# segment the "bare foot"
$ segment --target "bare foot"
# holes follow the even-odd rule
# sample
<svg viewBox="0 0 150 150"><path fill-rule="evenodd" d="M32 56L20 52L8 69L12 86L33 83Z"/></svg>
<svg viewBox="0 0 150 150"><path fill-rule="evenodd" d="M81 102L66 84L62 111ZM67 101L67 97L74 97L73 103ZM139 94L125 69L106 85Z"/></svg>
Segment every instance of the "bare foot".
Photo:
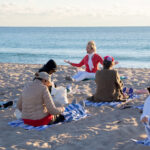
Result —
<svg viewBox="0 0 150 150"><path fill-rule="evenodd" d="M146 116L144 116L141 121L143 123L148 123L148 117Z"/></svg>

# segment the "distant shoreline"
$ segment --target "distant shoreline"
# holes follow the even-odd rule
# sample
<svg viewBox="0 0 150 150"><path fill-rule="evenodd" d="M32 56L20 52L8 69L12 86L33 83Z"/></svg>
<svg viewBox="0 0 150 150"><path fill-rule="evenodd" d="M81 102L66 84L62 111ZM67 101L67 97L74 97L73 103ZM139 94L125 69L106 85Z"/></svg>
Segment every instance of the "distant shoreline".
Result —
<svg viewBox="0 0 150 150"><path fill-rule="evenodd" d="M148 27L149 29L150 26L0 26L0 28L147 28Z"/></svg>
<svg viewBox="0 0 150 150"><path fill-rule="evenodd" d="M45 64L33 64L19 63L10 63L0 62L0 65L8 65L6 64L10 65L14 65L12 64L17 65L28 65L31 66L29 65L33 66L31 65L36 66L41 66ZM135 68L129 67L131 68L123 67L116 67L113 69L136 69L134 70L139 69L145 69L150 70L150 68L145 68L143 67L139 68ZM80 68L84 68L84 66L82 67L74 67L70 65L66 64L67 65L58 65L58 67L59 67L63 66L61 67L67 67ZM45 61L45 63L46 63L46 62ZM100 66L100 68L101 68L101 67Z"/></svg>

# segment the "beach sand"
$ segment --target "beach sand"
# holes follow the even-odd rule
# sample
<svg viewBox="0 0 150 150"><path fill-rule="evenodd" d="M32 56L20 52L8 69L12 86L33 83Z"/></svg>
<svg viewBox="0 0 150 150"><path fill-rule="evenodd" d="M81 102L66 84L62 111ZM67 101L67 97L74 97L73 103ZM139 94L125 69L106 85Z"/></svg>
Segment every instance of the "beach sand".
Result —
<svg viewBox="0 0 150 150"><path fill-rule="evenodd" d="M80 150L78 149L87 150L141 150L146 150L150 149L150 147L145 146L136 144L130 140L133 138L136 139L142 139L146 137L145 131L143 126L140 121L141 114L139 110L131 108L126 109L112 108L107 106L99 107L86 107L87 112L92 115L81 120L54 126L41 131L30 130L26 130L22 128L18 127L14 128L8 125L8 122L15 120L14 112L15 108L9 108L4 110L0 110L0 149L5 150L19 150L17 149L26 150L40 149L65 150ZM33 79L35 73L42 65L13 64L6 64L0 63L0 101L14 100L18 98L20 94L25 83ZM68 98L70 102L74 99L77 99L78 101L86 99L86 97L94 93L96 85L94 81L83 81L74 83L65 80L65 76L70 75L70 76L76 73L77 69L73 67L69 66L59 66L58 71L54 74L52 78L55 83L59 86L64 86L71 85L74 91L75 89L77 93L68 94ZM128 79L123 80L125 87L131 87L134 89L141 89L145 88L150 85L150 69L144 69L118 68L120 75L128 77ZM148 95L144 94L139 99L135 99L131 104L136 105L143 104L145 99Z"/></svg>

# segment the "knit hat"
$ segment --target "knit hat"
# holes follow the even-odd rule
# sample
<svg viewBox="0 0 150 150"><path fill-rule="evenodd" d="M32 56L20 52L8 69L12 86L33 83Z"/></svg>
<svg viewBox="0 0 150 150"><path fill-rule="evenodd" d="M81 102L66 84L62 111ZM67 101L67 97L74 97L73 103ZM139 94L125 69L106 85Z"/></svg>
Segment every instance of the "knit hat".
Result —
<svg viewBox="0 0 150 150"><path fill-rule="evenodd" d="M114 58L111 56L105 56L104 59L105 60L112 62L114 62Z"/></svg>
<svg viewBox="0 0 150 150"><path fill-rule="evenodd" d="M37 74L36 72L36 77L39 78L46 80L50 82L51 82L51 78L49 74L45 72L38 72Z"/></svg>
<svg viewBox="0 0 150 150"><path fill-rule="evenodd" d="M57 69L57 65L55 61L52 59L51 59L45 64L47 65L43 65L46 67L52 69Z"/></svg>

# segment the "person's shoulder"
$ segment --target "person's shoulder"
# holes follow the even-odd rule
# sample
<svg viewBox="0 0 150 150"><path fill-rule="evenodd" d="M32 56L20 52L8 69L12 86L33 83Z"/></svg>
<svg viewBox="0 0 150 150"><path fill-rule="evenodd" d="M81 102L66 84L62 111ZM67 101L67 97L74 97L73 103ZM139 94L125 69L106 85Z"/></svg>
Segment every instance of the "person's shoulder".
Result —
<svg viewBox="0 0 150 150"><path fill-rule="evenodd" d="M88 55L86 54L83 58L82 60L88 60Z"/></svg>
<svg viewBox="0 0 150 150"><path fill-rule="evenodd" d="M116 75L118 74L118 71L116 69L112 69L111 72Z"/></svg>
<svg viewBox="0 0 150 150"><path fill-rule="evenodd" d="M96 53L92 56L96 57L100 57L100 55Z"/></svg>
<svg viewBox="0 0 150 150"><path fill-rule="evenodd" d="M41 81L37 80L35 80L31 83L35 88L35 86L39 88L46 89L47 88L46 85L44 85Z"/></svg>
<svg viewBox="0 0 150 150"><path fill-rule="evenodd" d="M112 69L113 72L118 73L118 70L114 69Z"/></svg>
<svg viewBox="0 0 150 150"><path fill-rule="evenodd" d="M45 66L45 65L44 65L37 71L39 72L46 71L44 70Z"/></svg>
<svg viewBox="0 0 150 150"><path fill-rule="evenodd" d="M95 52L94 57L102 57L97 53L96 54Z"/></svg>
<svg viewBox="0 0 150 150"><path fill-rule="evenodd" d="M88 55L87 53L84 57L84 58L88 57Z"/></svg>
<svg viewBox="0 0 150 150"><path fill-rule="evenodd" d="M47 92L45 93L49 93L48 87L47 86L43 84L39 84L38 86L38 90L39 88L41 92L42 91L43 93Z"/></svg>
<svg viewBox="0 0 150 150"><path fill-rule="evenodd" d="M38 84L40 88L41 87L42 89L46 89L47 88L46 84L45 86L42 82Z"/></svg>
<svg viewBox="0 0 150 150"><path fill-rule="evenodd" d="M33 84L33 81L29 81L25 83L24 88L27 88Z"/></svg>
<svg viewBox="0 0 150 150"><path fill-rule="evenodd" d="M102 70L98 70L97 69L96 74L99 74L103 72L103 68Z"/></svg>

